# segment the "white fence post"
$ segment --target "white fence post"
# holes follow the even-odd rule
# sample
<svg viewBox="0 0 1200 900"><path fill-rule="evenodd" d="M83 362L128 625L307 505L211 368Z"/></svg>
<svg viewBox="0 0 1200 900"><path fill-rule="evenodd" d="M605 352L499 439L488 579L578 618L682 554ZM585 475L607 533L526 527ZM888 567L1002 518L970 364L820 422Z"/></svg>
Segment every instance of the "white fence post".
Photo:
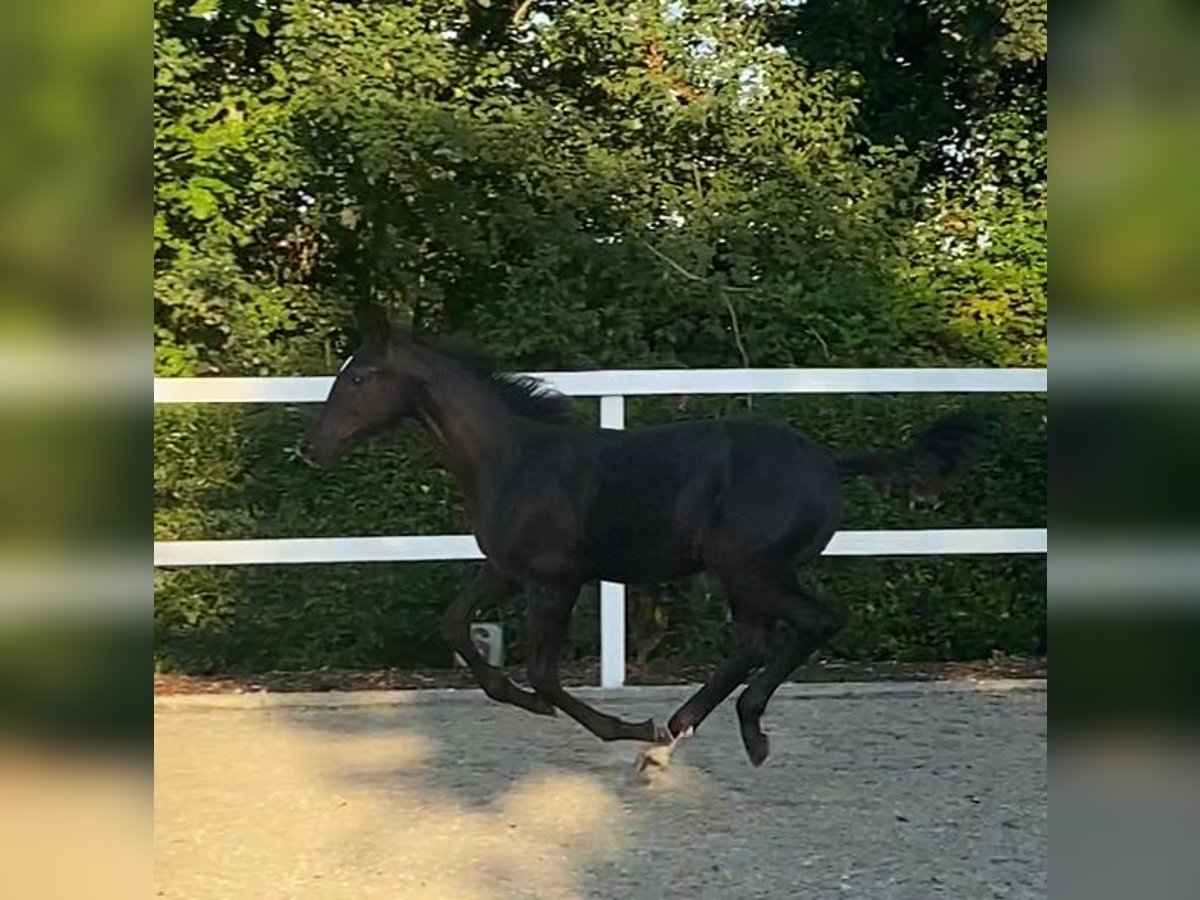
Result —
<svg viewBox="0 0 1200 900"><path fill-rule="evenodd" d="M621 584L602 581L600 587L600 654L601 658L600 677L601 687L619 687L624 685L626 659L625 647L626 637L625 587ZM623 430L625 426L625 405L623 396L602 396L600 403L600 424L602 428Z"/></svg>

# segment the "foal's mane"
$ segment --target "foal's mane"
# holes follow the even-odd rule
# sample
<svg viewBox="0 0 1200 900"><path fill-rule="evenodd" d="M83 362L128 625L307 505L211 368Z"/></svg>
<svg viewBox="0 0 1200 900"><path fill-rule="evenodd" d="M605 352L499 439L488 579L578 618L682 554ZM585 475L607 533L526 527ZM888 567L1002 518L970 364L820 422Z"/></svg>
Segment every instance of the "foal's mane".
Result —
<svg viewBox="0 0 1200 900"><path fill-rule="evenodd" d="M530 376L501 372L493 358L465 337L454 335L420 338L420 345L442 357L451 360L483 382L506 403L515 414L524 418L551 424L573 424L579 421L569 399L539 379Z"/></svg>

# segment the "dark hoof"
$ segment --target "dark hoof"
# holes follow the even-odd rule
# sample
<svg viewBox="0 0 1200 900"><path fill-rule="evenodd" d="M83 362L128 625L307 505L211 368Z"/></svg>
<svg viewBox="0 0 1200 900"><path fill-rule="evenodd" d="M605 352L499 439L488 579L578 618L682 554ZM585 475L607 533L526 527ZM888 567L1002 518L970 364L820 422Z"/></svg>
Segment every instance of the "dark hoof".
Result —
<svg viewBox="0 0 1200 900"><path fill-rule="evenodd" d="M765 734L758 732L751 734L743 733L743 741L749 759L753 767L760 767L769 755L769 740Z"/></svg>
<svg viewBox="0 0 1200 900"><path fill-rule="evenodd" d="M652 744L664 744L670 742L669 734L664 738L664 728L651 719L637 724L626 723L624 732L618 735L613 739L630 739Z"/></svg>

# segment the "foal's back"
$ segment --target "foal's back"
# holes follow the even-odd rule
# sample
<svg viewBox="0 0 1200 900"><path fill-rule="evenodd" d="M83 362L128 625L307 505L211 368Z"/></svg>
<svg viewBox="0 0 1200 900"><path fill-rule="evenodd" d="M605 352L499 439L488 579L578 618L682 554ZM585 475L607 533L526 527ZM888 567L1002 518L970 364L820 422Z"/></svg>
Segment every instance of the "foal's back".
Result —
<svg viewBox="0 0 1200 900"><path fill-rule="evenodd" d="M626 581L671 579L729 560L757 554L790 557L835 528L840 507L836 467L831 454L792 429L779 424L749 420L684 422L620 432L593 431L594 452L587 454L592 468L584 518L588 545L605 577Z"/></svg>

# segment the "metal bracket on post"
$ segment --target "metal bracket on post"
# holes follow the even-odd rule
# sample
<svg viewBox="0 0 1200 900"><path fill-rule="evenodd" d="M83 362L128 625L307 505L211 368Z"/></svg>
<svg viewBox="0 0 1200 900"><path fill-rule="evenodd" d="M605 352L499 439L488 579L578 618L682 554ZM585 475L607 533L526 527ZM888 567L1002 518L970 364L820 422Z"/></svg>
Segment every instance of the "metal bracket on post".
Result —
<svg viewBox="0 0 1200 900"><path fill-rule="evenodd" d="M625 585L609 582L600 582L600 650L601 656L600 679L601 687L621 687L625 681L625 654L626 632ZM600 427L610 429L623 430L625 426L625 405L623 396L602 396L600 403Z"/></svg>

